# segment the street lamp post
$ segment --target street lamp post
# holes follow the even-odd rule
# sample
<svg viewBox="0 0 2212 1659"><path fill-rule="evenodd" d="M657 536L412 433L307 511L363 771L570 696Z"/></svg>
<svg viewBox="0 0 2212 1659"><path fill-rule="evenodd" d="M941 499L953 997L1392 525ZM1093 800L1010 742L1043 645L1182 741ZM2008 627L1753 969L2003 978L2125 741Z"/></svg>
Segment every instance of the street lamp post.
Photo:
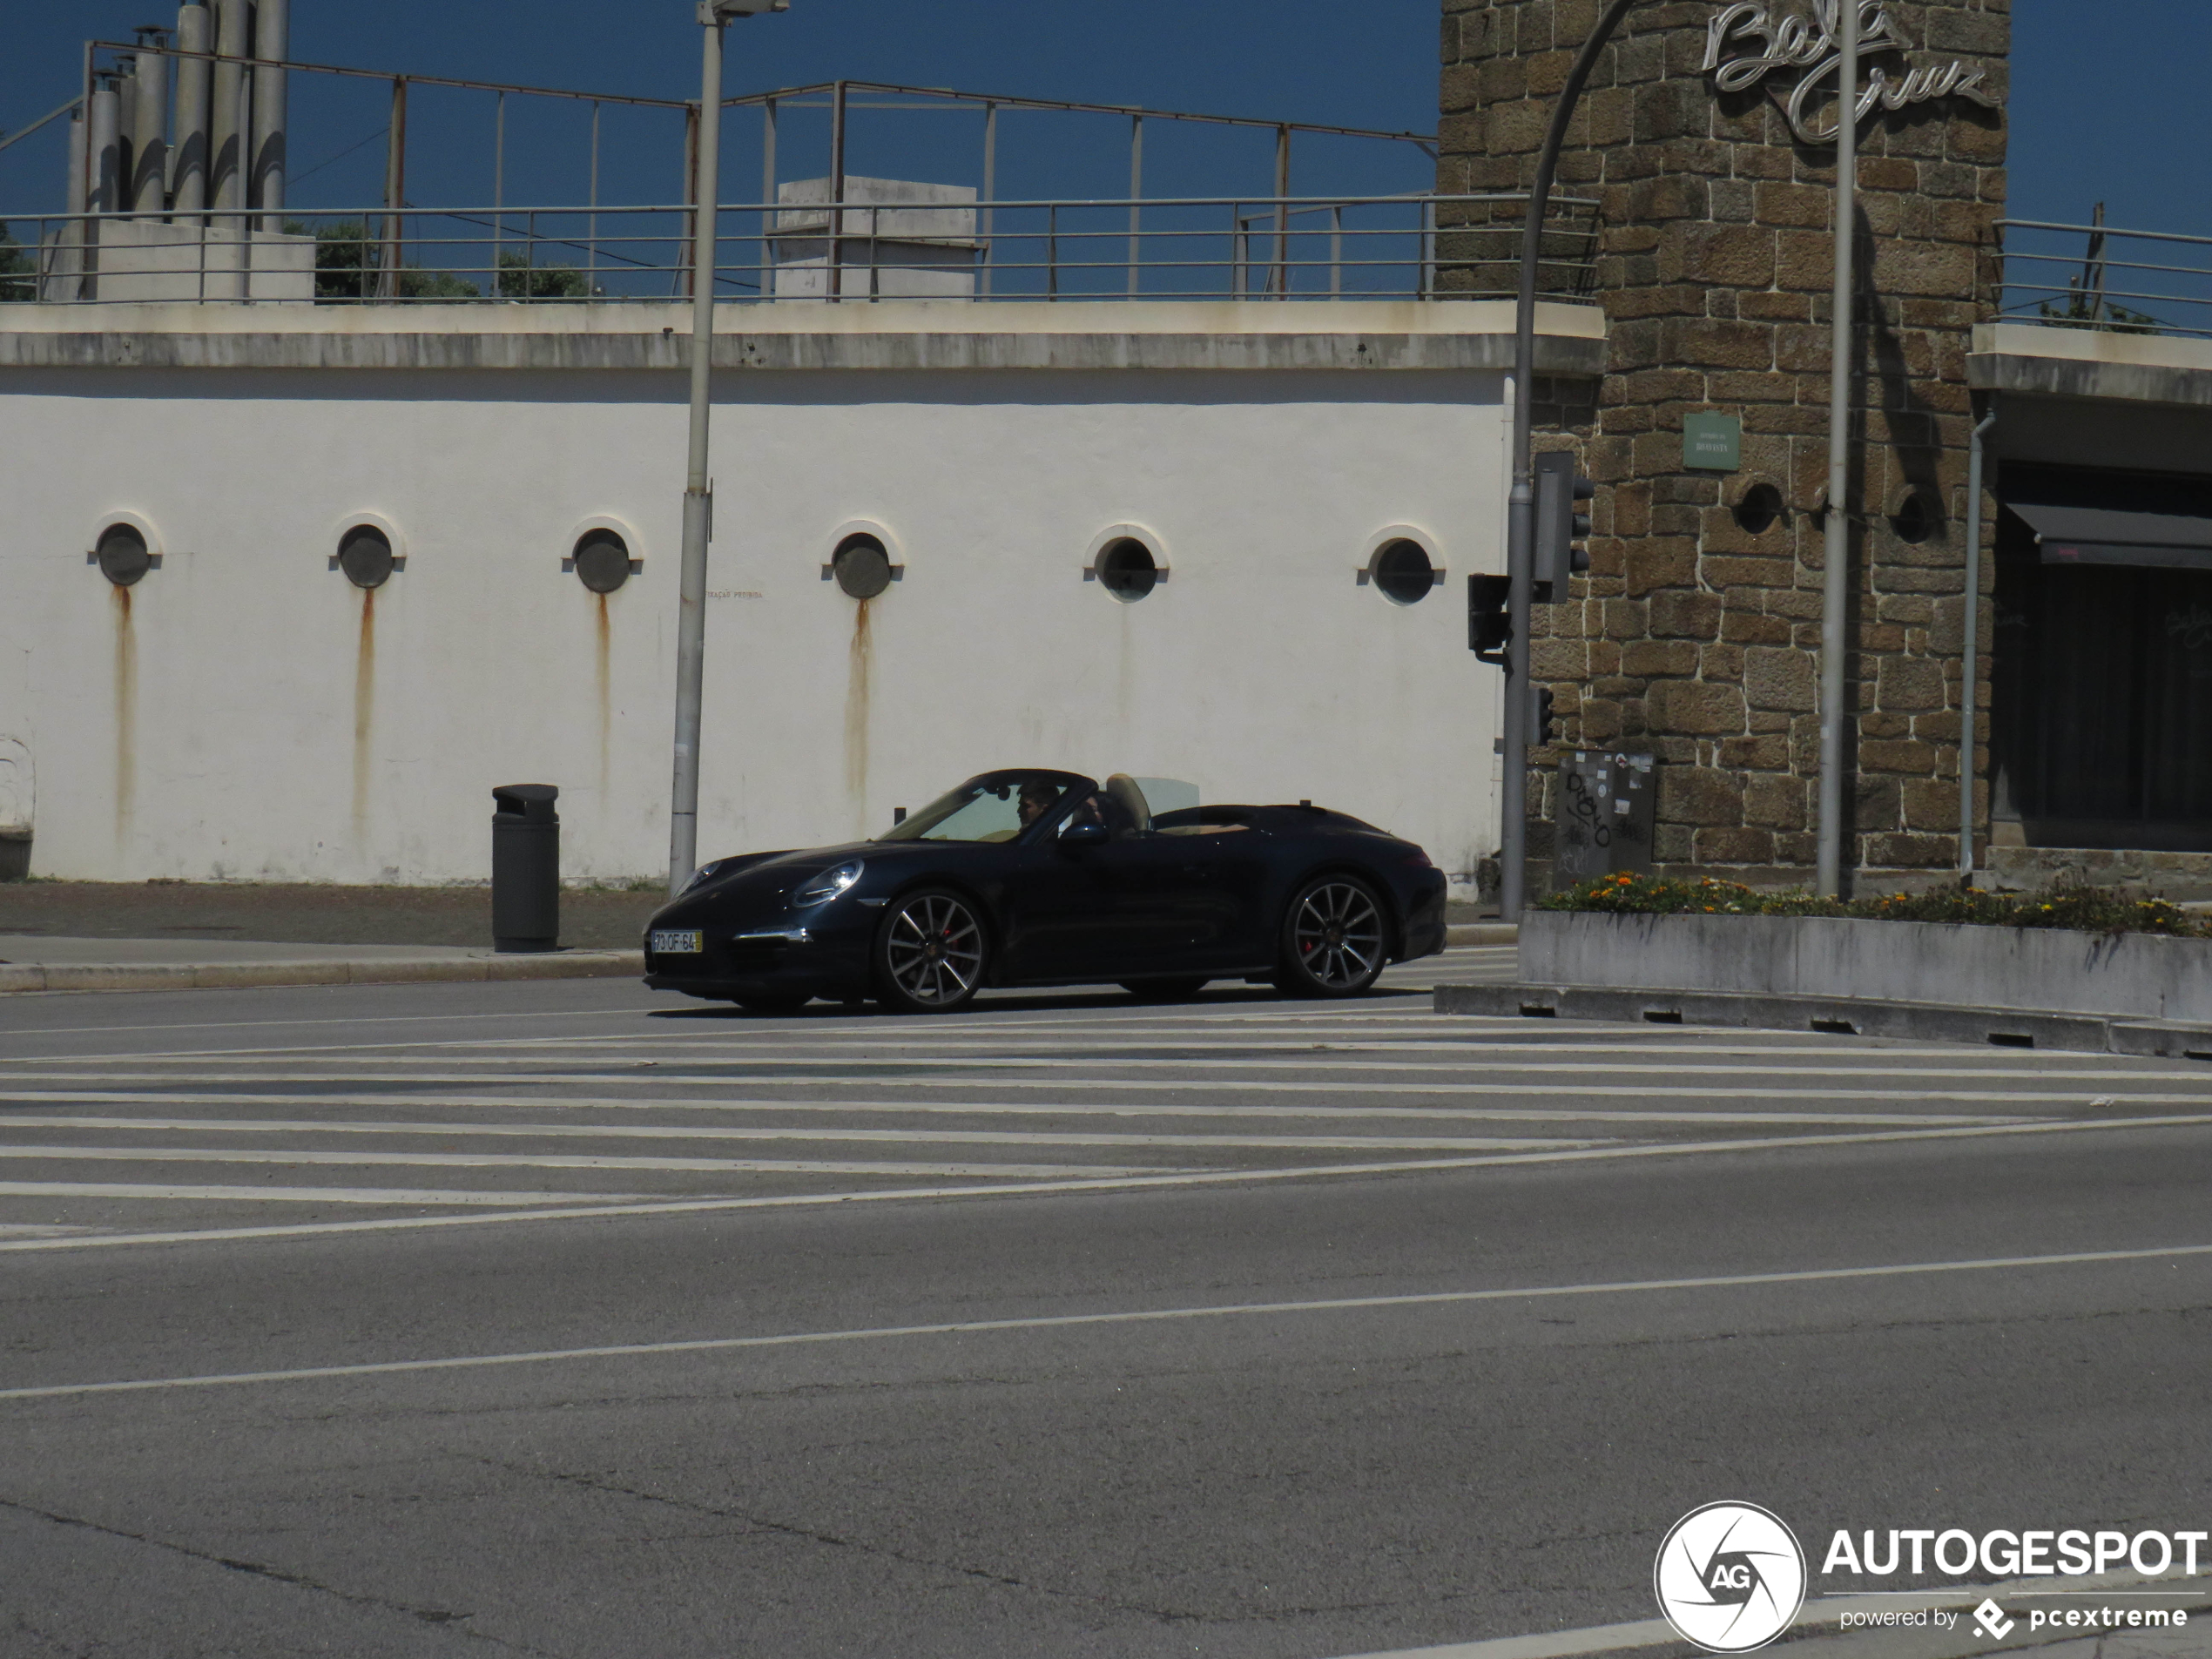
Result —
<svg viewBox="0 0 2212 1659"><path fill-rule="evenodd" d="M1829 467L1825 508L1817 860L1818 893L1826 897L1841 896L1844 878L1844 765L1850 581L1849 449L1854 345L1854 251L1860 18L1858 0L1850 0L1838 8L1838 78Z"/></svg>
<svg viewBox="0 0 2212 1659"><path fill-rule="evenodd" d="M708 468L716 260L718 235L718 147L723 72L723 30L732 18L786 10L790 0L698 0L697 15L704 31L702 92L697 166L694 182L693 311L687 482L684 497L669 891L672 896L683 888L696 868L705 591L712 502Z"/></svg>
<svg viewBox="0 0 2212 1659"><path fill-rule="evenodd" d="M1526 899L1527 829L1527 750L1531 717L1528 687L1530 609L1533 603L1535 482L1533 454L1534 312L1543 222L1556 167L1576 105L1602 51L1638 0L1612 0L1579 51L1557 99L1527 204L1521 254L1516 320L1512 448L1513 475L1509 497L1507 553L1511 631L1503 694L1502 780L1501 800L1501 916L1505 922L1519 921Z"/></svg>

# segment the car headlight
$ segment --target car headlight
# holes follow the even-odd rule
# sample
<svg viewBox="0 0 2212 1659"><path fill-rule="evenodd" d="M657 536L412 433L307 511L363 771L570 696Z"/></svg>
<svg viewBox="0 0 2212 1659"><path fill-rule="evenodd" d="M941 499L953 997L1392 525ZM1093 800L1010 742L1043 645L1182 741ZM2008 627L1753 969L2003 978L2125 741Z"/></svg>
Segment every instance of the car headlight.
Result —
<svg viewBox="0 0 2212 1659"><path fill-rule="evenodd" d="M812 905L826 902L840 895L858 882L866 867L861 860L850 860L824 872L811 879L793 894L793 903L800 905Z"/></svg>
<svg viewBox="0 0 2212 1659"><path fill-rule="evenodd" d="M714 878L727 860L715 860L703 865L697 869L681 890L678 895L690 893Z"/></svg>

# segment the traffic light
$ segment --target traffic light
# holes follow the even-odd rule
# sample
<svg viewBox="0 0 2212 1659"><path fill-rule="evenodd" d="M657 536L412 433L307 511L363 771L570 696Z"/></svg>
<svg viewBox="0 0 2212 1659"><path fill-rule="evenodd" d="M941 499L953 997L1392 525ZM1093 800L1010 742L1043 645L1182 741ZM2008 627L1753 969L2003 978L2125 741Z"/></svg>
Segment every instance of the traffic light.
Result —
<svg viewBox="0 0 2212 1659"><path fill-rule="evenodd" d="M1500 575L1469 575L1468 579L1468 647L1485 663L1502 667L1507 664L1506 651L1513 635L1508 607L1512 578Z"/></svg>
<svg viewBox="0 0 2212 1659"><path fill-rule="evenodd" d="M1576 473L1574 455L1554 450L1535 456L1536 492L1534 577L1539 587L1539 603L1562 603L1568 598L1569 577L1588 570L1589 564L1588 551L1575 544L1591 534L1591 521L1577 504L1594 499L1595 482Z"/></svg>
<svg viewBox="0 0 2212 1659"><path fill-rule="evenodd" d="M1531 724L1527 742L1529 747L1541 747L1551 743L1554 718L1554 695L1551 688L1540 686L1533 689L1529 699Z"/></svg>

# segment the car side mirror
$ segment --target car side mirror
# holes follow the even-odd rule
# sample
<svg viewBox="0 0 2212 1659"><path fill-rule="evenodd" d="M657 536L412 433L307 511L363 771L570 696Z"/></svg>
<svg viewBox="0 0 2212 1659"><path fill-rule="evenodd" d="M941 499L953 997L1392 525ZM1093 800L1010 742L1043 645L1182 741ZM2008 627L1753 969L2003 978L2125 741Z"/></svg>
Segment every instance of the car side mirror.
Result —
<svg viewBox="0 0 2212 1659"><path fill-rule="evenodd" d="M1096 822L1080 822L1069 824L1060 831L1057 839L1059 844L1064 846L1088 846L1105 844L1111 839L1110 833L1104 825Z"/></svg>

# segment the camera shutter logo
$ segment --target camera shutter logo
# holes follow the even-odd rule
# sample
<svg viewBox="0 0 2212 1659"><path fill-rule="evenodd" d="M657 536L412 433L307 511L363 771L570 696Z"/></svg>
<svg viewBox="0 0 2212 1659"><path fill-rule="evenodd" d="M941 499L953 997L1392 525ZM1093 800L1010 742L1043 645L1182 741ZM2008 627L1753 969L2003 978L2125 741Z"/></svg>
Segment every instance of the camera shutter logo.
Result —
<svg viewBox="0 0 2212 1659"><path fill-rule="evenodd" d="M1807 1580L1806 1559L1793 1533L1778 1517L1755 1505L1721 1501L1694 1510L1676 1523L1661 1545L1655 1568L1655 1593L1669 1623L1685 1639L1713 1653L1743 1653L1764 1647L1786 1630L1804 1603Z"/></svg>

